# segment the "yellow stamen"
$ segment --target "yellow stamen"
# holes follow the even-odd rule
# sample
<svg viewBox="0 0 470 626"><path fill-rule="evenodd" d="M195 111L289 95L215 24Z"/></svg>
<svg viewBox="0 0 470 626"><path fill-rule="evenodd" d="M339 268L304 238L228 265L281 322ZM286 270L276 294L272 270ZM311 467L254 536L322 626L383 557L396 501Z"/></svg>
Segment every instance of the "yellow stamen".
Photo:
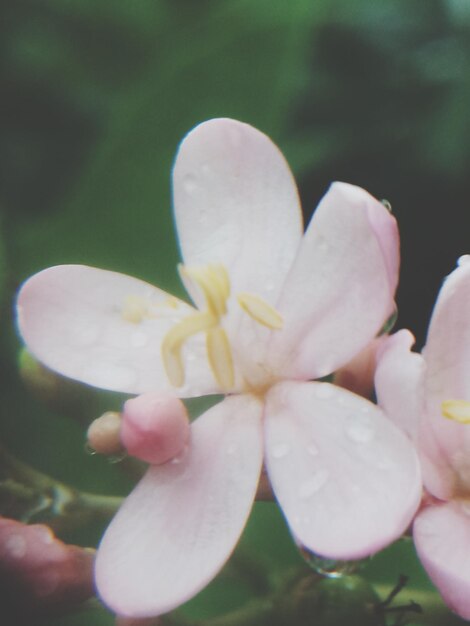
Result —
<svg viewBox="0 0 470 626"><path fill-rule="evenodd" d="M226 304L227 299L230 293L230 285L228 276L224 266L217 264L210 264L206 266L189 267L183 266L179 267L180 274L184 277L194 282L201 290L203 294L210 312L217 317L224 315L227 311Z"/></svg>
<svg viewBox="0 0 470 626"><path fill-rule="evenodd" d="M179 387L184 385L185 375L181 352L184 342L190 337L200 332L203 332L215 327L219 321L210 312L198 312L184 319L171 328L166 335L162 343L162 357L166 372L170 381L174 386Z"/></svg>
<svg viewBox="0 0 470 626"><path fill-rule="evenodd" d="M470 424L470 402L463 400L445 400L441 406L442 414L447 418L462 424Z"/></svg>
<svg viewBox="0 0 470 626"><path fill-rule="evenodd" d="M238 294L237 298L240 305L246 313L259 323L271 329L276 330L281 329L283 325L283 319L280 313L271 305L259 296L251 293L245 292Z"/></svg>
<svg viewBox="0 0 470 626"><path fill-rule="evenodd" d="M208 330L206 334L206 344L209 363L217 382L223 390L228 390L233 387L234 381L234 371L232 355L229 341L226 332L222 327L218 327Z"/></svg>

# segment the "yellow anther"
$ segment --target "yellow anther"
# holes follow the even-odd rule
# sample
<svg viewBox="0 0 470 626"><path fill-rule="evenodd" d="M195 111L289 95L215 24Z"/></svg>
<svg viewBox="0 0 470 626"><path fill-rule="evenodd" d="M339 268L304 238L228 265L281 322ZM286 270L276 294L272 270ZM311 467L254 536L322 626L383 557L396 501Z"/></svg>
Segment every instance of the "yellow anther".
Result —
<svg viewBox="0 0 470 626"><path fill-rule="evenodd" d="M205 266L198 266L192 267L180 266L179 270L182 277L188 279L196 284L202 292L209 310L215 316L220 317L227 312L226 302L230 292L230 285L228 276L224 266L217 264L210 264Z"/></svg>
<svg viewBox="0 0 470 626"><path fill-rule="evenodd" d="M209 363L217 382L223 390L228 390L232 388L234 383L234 371L232 355L229 341L224 329L219 326L218 327L208 330L206 334L206 344Z"/></svg>
<svg viewBox="0 0 470 626"><path fill-rule="evenodd" d="M131 295L126 297L122 311L122 318L127 321L136 324L141 323L143 319L147 317L149 312L149 308L147 300L141 296Z"/></svg>
<svg viewBox="0 0 470 626"><path fill-rule="evenodd" d="M245 292L238 294L237 298L240 305L247 314L259 323L271 329L276 330L281 329L283 325L283 319L280 313L271 305L259 296L251 293Z"/></svg>
<svg viewBox="0 0 470 626"><path fill-rule="evenodd" d="M441 406L442 414L447 418L462 424L470 424L470 402L463 400L445 400Z"/></svg>
<svg viewBox="0 0 470 626"><path fill-rule="evenodd" d="M185 341L190 337L200 332L203 332L215 327L218 321L210 312L198 312L185 318L170 329L166 335L162 343L162 357L165 369L170 381L174 386L179 387L183 385L185 380L184 366L181 353L182 347Z"/></svg>

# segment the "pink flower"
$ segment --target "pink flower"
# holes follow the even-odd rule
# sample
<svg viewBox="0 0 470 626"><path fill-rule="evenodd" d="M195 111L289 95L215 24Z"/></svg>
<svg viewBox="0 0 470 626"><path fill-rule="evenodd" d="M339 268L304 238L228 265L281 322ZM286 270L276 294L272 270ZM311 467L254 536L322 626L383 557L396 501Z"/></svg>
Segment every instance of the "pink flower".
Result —
<svg viewBox="0 0 470 626"><path fill-rule="evenodd" d="M198 418L191 426L191 442L185 453L165 465L151 467L114 518L99 548L96 579L103 600L122 616L144 617L169 611L194 595L214 577L232 552L249 515L264 460L276 496L294 536L311 551L332 559L359 559L382 548L404 532L419 502L421 488L419 465L410 442L373 403L331 384L311 381L336 371L370 343L392 311L398 272L398 237L395 219L363 189L336 182L321 201L305 234L294 179L281 153L267 137L250 126L222 118L201 124L184 139L174 167L174 211L183 261L179 271L194 307L136 279L83 266L62 266L43 271L25 283L18 298L19 328L30 350L50 367L85 383L131 393L172 390L182 397L226 393L225 399Z"/></svg>
<svg viewBox="0 0 470 626"><path fill-rule="evenodd" d="M410 352L414 339L409 331L401 331L390 337L377 369L376 384L379 401L391 418L406 431L415 442L421 459L424 485L430 495L417 515L413 527L414 542L423 565L448 605L465 619L470 619L470 336L470 265L463 257L459 266L444 282L435 306L422 355Z"/></svg>

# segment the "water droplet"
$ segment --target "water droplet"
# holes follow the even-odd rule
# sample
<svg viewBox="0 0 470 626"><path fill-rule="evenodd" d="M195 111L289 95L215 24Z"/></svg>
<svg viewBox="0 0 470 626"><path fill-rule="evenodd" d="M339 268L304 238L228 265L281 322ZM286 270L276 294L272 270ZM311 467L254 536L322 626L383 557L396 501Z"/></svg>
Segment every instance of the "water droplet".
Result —
<svg viewBox="0 0 470 626"><path fill-rule="evenodd" d="M273 446L272 450L272 454L273 458L279 459L285 457L290 452L290 448L289 444L285 443L278 443Z"/></svg>
<svg viewBox="0 0 470 626"><path fill-rule="evenodd" d="M26 553L27 547L26 541L24 537L18 534L12 534L8 536L4 543L4 548L8 555L14 558L19 559L24 557Z"/></svg>
<svg viewBox="0 0 470 626"><path fill-rule="evenodd" d="M298 494L301 499L305 499L309 498L319 491L327 482L329 477L329 474L328 470L324 469L318 471L314 474L308 479L301 483L299 487Z"/></svg>
<svg viewBox="0 0 470 626"><path fill-rule="evenodd" d="M319 450L315 444L311 443L306 448L308 454L311 456L317 456L319 452Z"/></svg>
<svg viewBox="0 0 470 626"><path fill-rule="evenodd" d="M330 399L335 393L335 389L333 385L328 383L315 383L315 394L317 398L322 399Z"/></svg>
<svg viewBox="0 0 470 626"><path fill-rule="evenodd" d="M392 207L391 203L387 200L385 199L381 199L381 204L386 208L389 213L392 213Z"/></svg>
<svg viewBox="0 0 470 626"><path fill-rule="evenodd" d="M458 266L466 265L466 264L470 263L470 255L468 254L464 255L463 255L458 258L457 263Z"/></svg>
<svg viewBox="0 0 470 626"><path fill-rule="evenodd" d="M141 331L133 331L130 338L131 345L132 347L137 348L144 347L148 342L148 338L147 334Z"/></svg>
<svg viewBox="0 0 470 626"><path fill-rule="evenodd" d="M174 465L180 464L182 462L182 458L181 456L177 456L172 459L171 459L170 463Z"/></svg>
<svg viewBox="0 0 470 626"><path fill-rule="evenodd" d="M189 173L184 176L183 181L183 187L186 192L190 195L194 194L194 192L198 189L198 185L196 176L193 174Z"/></svg>
<svg viewBox="0 0 470 626"><path fill-rule="evenodd" d="M359 415L350 418L349 423L346 429L346 433L349 439L357 443L369 443L374 437L375 429L371 419L364 415Z"/></svg>
<svg viewBox="0 0 470 626"><path fill-rule="evenodd" d="M31 528L33 530L37 538L45 544L52 544L54 540L54 536L52 531L49 527L42 525L37 525Z"/></svg>
<svg viewBox="0 0 470 626"><path fill-rule="evenodd" d="M113 455L107 457L107 461L111 464L115 464L119 463L124 459L127 457L127 452L125 451L124 450L121 454Z"/></svg>
<svg viewBox="0 0 470 626"><path fill-rule="evenodd" d="M307 564L317 573L328 578L340 578L355 573L365 562L365 560L353 561L345 561L329 559L324 558L307 549L305 546L298 544L298 548L301 555Z"/></svg>
<svg viewBox="0 0 470 626"><path fill-rule="evenodd" d="M90 456L93 456L97 454L96 450L95 450L86 442L84 445L84 449L86 454Z"/></svg>

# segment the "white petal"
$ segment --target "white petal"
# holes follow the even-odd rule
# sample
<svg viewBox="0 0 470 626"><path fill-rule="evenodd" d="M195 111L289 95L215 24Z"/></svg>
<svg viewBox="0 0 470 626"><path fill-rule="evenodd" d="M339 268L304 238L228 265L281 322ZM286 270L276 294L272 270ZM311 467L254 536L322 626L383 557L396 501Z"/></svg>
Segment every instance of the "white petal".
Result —
<svg viewBox="0 0 470 626"><path fill-rule="evenodd" d="M295 378L319 378L331 373L346 363L367 346L378 332L392 311L395 289L398 277L398 234L396 222L383 205L362 189L343 183L334 183L315 211L276 307L284 318L283 330L273 334L268 361L277 363L283 374Z"/></svg>
<svg viewBox="0 0 470 626"><path fill-rule="evenodd" d="M171 610L191 598L214 577L229 557L243 529L254 499L262 463L261 403L252 396L234 396L226 399L196 420L192 427L192 439L186 453L176 462L150 468L145 476L126 501L109 527L98 551L96 577L99 593L107 605L119 614L138 617L157 615Z"/></svg>
<svg viewBox="0 0 470 626"><path fill-rule="evenodd" d="M330 383L282 383L273 387L267 396L265 426L267 467L273 488L293 533L308 549L323 557L343 560L358 559L376 552L400 536L409 525L421 499L421 484L418 460L409 440L387 419L379 408L363 398Z"/></svg>
<svg viewBox="0 0 470 626"><path fill-rule="evenodd" d="M161 343L164 336L175 323L193 311L187 304L144 282L118 273L77 265L53 267L36 274L23 284L18 296L18 323L20 332L29 350L48 367L64 375L97 387L129 393L139 393L155 390L171 390L185 396L217 392L217 386L208 366L202 336L192 338L185 347L187 384L177 391L170 385L161 360ZM138 303L129 313L129 297ZM142 305L142 316L139 320L139 305Z"/></svg>
<svg viewBox="0 0 470 626"><path fill-rule="evenodd" d="M174 169L174 200L176 221L183 260L188 265L222 263L228 270L233 292L252 291L271 302L275 300L297 250L302 234L302 221L297 189L288 165L279 150L267 136L247 124L228 119L214 119L199 125L187 135L180 146Z"/></svg>
<svg viewBox="0 0 470 626"><path fill-rule="evenodd" d="M469 503L456 501L427 507L418 514L413 526L413 535L416 549L424 567L448 606L466 620L470 620L470 562L469 558L470 544L470 516Z"/></svg>

